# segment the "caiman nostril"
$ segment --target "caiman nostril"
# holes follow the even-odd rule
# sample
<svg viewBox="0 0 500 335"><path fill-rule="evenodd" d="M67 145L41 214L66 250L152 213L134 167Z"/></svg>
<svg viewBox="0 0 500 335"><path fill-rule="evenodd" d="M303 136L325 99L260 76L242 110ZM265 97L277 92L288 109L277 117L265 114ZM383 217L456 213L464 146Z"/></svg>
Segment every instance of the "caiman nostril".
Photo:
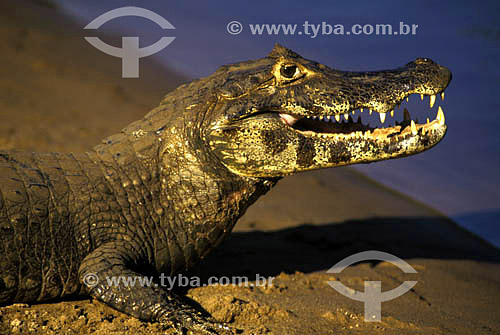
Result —
<svg viewBox="0 0 500 335"><path fill-rule="evenodd" d="M434 64L434 61L430 60L432 59L426 58L417 58L415 61L415 62L417 65L424 64Z"/></svg>

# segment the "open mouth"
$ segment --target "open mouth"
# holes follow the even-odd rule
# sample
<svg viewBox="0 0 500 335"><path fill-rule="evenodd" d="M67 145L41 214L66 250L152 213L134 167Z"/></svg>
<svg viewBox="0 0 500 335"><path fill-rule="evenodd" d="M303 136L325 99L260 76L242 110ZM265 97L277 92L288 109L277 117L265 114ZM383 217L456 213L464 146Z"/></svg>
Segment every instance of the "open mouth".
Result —
<svg viewBox="0 0 500 335"><path fill-rule="evenodd" d="M381 126L376 126L372 110L360 108L343 114L316 116L297 116L281 113L279 115L282 121L290 127L306 136L318 136L327 137L331 136L342 137L353 137L385 139L402 136L413 135L425 135L445 126L445 117L442 107L438 106L436 115L432 121L427 117L425 123L418 123L417 119L413 120L407 106L401 106L401 101L397 105L399 111L402 111L403 117L401 121L397 121L395 115L395 108L388 112L377 112L379 117ZM428 95L430 109L433 108L436 102L436 95ZM411 98L415 99L418 94L412 94L406 98L406 104ZM444 100L444 91L438 95ZM424 95L420 94L420 99L424 101ZM384 124L388 125L386 128Z"/></svg>

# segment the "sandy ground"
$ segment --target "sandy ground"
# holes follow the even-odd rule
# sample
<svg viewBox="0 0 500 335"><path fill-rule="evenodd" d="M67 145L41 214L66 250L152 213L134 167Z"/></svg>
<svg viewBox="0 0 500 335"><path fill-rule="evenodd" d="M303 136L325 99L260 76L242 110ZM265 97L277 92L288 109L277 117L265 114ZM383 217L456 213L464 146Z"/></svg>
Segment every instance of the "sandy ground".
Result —
<svg viewBox="0 0 500 335"><path fill-rule="evenodd" d="M231 237L203 262L185 276L200 276L202 287L176 287L177 291L220 320L240 330L244 334L500 334L500 252L463 230L435 211L380 185L347 167L284 178L276 188L257 202L240 221ZM25 150L73 152L85 150L144 114L159 101L162 95L183 81L183 77L146 59L141 60L141 78L132 80L120 78L121 64L117 59L104 55L82 40L81 31L50 7L21 1L3 2L0 6L0 149L16 148ZM159 325L142 322L115 311L98 302L83 297L75 300L28 305L22 304L0 307L0 334L169 334ZM398 298L382 304L382 322L364 322L363 303L350 299L336 292L326 282L337 280L358 291L364 291L364 281L380 280L384 292L407 280L419 281L412 290ZM326 270L345 257L364 250L378 250L391 253L407 261L417 270L417 274L406 274L392 264L385 262L365 262L350 267L338 274L327 274ZM210 276L248 276L251 280L257 276L273 277L272 285L256 286L203 286Z"/></svg>

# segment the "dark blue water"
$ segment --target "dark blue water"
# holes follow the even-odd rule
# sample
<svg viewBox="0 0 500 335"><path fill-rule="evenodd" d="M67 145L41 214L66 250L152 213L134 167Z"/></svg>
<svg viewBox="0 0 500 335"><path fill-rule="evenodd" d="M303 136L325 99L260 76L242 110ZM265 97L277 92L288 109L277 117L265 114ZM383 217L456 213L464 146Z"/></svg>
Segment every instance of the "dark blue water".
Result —
<svg viewBox="0 0 500 335"><path fill-rule="evenodd" d="M500 106L499 92L500 74L497 63L500 59L500 4L496 1L475 2L457 1L422 1L414 2L392 1L372 1L335 4L330 1L276 1L254 2L220 1L216 2L116 1L59 0L64 11L76 17L83 27L94 18L109 10L127 5L134 5L152 10L166 18L177 29L164 32L155 24L143 18L119 18L106 24L101 28L125 35L141 37L141 46L149 45L165 35L176 37L175 41L155 57L193 78L207 75L223 64L261 57L270 51L274 43L278 42L306 57L342 70L377 70L400 66L418 57L428 57L452 70L454 79L447 90L443 106L449 131L442 143L425 154L398 160L357 167L360 171L386 184L438 209L465 227L500 247L500 135ZM316 24L323 22L345 26L384 23L398 27L400 22L418 24L417 35L395 36L359 35L318 35L315 39L305 35L252 35L247 24L265 23L302 25L306 21ZM240 35L230 35L225 26L234 19L244 24ZM430 118L435 118L435 107Z"/></svg>

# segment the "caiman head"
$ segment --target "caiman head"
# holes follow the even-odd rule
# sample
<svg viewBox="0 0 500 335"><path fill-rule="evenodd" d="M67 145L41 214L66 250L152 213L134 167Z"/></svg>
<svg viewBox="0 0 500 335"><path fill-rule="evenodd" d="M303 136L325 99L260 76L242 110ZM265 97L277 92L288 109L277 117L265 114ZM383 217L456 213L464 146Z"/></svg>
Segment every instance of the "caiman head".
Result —
<svg viewBox="0 0 500 335"><path fill-rule="evenodd" d="M214 153L230 171L242 176L257 177L278 177L302 171L361 163L366 163L416 154L434 146L444 137L447 128L443 111L440 106L435 117L421 124L412 120L409 112L405 109L401 121L385 127L394 112L395 108L412 94L429 97L431 109L439 95L444 100L444 91L451 79L450 71L429 59L419 58L397 69L372 72L349 72L336 70L305 58L277 44L266 58L221 67L214 75L218 80L216 102L205 116L204 139ZM365 121L372 112L378 113L383 127L374 127Z"/></svg>

